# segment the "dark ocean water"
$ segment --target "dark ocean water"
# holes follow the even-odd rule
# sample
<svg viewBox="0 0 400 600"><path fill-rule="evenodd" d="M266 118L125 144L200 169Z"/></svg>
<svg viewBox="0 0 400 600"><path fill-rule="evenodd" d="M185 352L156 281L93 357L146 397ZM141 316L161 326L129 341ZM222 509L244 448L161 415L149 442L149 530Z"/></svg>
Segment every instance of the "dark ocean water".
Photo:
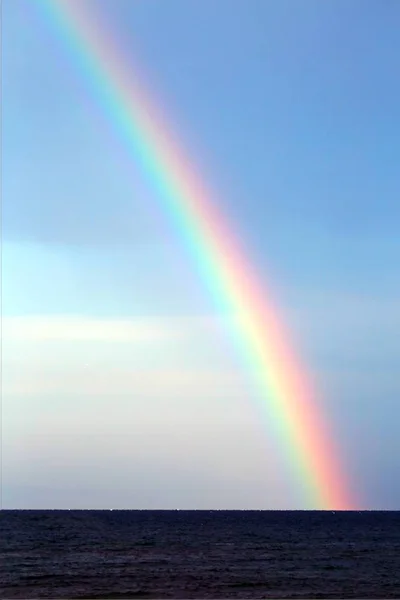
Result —
<svg viewBox="0 0 400 600"><path fill-rule="evenodd" d="M306 598L400 598L400 512L355 512L333 513L326 512L190 511L7 511L0 512L0 598Z"/></svg>

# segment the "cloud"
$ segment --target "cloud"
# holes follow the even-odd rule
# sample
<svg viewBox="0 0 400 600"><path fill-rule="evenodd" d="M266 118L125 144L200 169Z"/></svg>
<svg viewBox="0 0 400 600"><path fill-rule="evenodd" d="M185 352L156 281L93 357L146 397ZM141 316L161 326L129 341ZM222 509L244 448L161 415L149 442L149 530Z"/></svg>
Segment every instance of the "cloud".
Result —
<svg viewBox="0 0 400 600"><path fill-rule="evenodd" d="M95 318L69 315L40 316L12 316L3 318L3 335L13 341L38 342L56 340L61 342L70 341L126 342L141 343L179 339L217 332L218 326L218 319L210 317L182 317L176 318L141 317L126 319Z"/></svg>
<svg viewBox="0 0 400 600"><path fill-rule="evenodd" d="M220 320L213 317L153 318L119 320L61 316L57 317L5 317L4 322L3 390L4 396L3 413L10 430L17 431L34 429L44 433L48 431L69 432L129 431L135 420L146 428L155 423L161 428L174 422L188 428L196 427L196 418L205 416L211 410L216 422L224 422L224 412L229 408L233 420L237 409L243 410L245 405L254 395L250 378L243 368L238 368L229 351L225 352ZM109 412L110 402L114 409Z"/></svg>
<svg viewBox="0 0 400 600"><path fill-rule="evenodd" d="M220 478L242 506L249 506L241 491L243 485L248 485L253 503L265 506L260 499L268 487L268 498L277 497L276 506L282 506L282 489L289 481L284 462L285 448L273 448L262 401L254 390L248 373L235 355L226 334L232 323L214 316L103 318L65 315L51 316L4 317L3 324L3 406L5 466L9 473L16 473L12 484L17 499L22 481L31 481L24 476L33 470L41 484L34 494L38 501L49 488L46 478L52 471L52 456L57 464L71 464L71 474L56 485L73 488L74 473L84 481L78 458L88 461L88 472L100 471L103 463L106 480L115 471L121 473L116 486L127 503L131 492L123 489L123 474L130 469L141 481L147 468L146 491L137 497L138 505L144 505L157 488L157 465L163 464L181 495L163 496L165 503L179 505L178 498L194 507L196 499L184 482L184 461L209 487L199 504L220 506L218 497L224 497L225 507L230 504L215 482ZM392 506L387 485L372 493L371 481L389 480L399 467L396 452L398 409L396 401L399 391L395 358L399 351L399 318L395 298L357 296L337 292L327 297L317 293L299 295L286 311L288 324L298 342L298 351L307 364L313 364L322 390L321 399L337 442L346 455L347 468L361 492L365 506ZM93 489L101 488L101 477L93 474ZM104 502L112 497L116 507L118 494L103 494ZM79 497L71 491L69 497L75 504ZM52 497L56 503L61 501L55 490ZM88 488L86 497L95 498ZM259 479L264 477L267 483L261 485Z"/></svg>
<svg viewBox="0 0 400 600"><path fill-rule="evenodd" d="M6 433L3 440L6 501L21 506L23 489L29 490L33 504L58 506L97 505L100 493L102 505L131 506L133 494L135 507L163 506L232 507L262 505L269 488L269 500L278 494L282 456L269 445L267 422L260 422L260 412L247 373L233 366L231 358L218 345L224 323L213 317L152 318L119 320L62 316L61 317L6 317L4 321L5 347L3 417ZM158 355L156 361L146 360L154 354ZM65 504L60 490L64 490Z"/></svg>
<svg viewBox="0 0 400 600"><path fill-rule="evenodd" d="M3 339L5 346L5 359L15 357L17 347L32 348L49 348L68 349L75 348L79 355L79 348L88 348L107 349L111 359L115 348L145 351L150 348L156 353L158 347L172 351L175 347L197 348L205 345L213 356L219 345L226 349L229 356L226 334L231 322L227 319L215 316L161 317L145 316L126 318L107 318L66 315L30 315L28 316L4 316L3 321Z"/></svg>

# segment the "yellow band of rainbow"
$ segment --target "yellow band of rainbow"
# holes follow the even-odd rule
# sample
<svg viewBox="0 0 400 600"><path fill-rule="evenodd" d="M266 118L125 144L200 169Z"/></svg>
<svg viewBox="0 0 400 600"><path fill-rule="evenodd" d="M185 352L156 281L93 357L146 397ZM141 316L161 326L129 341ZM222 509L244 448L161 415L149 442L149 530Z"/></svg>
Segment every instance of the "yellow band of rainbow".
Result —
<svg viewBox="0 0 400 600"><path fill-rule="evenodd" d="M277 309L272 303L270 291L265 289L240 248L239 240L235 239L232 230L217 209L217 205L201 179L195 173L168 129L165 119L145 91L143 83L119 50L109 31L93 14L86 14L84 0L35 0L40 16L47 21L66 48L74 65L84 78L95 100L99 104L133 160L138 164L157 194L163 213L171 220L192 257L210 294L217 307L232 317L235 344L258 387L267 418L276 431L280 450L300 477L303 498L309 509L347 510L355 507L333 441L304 367L291 350L292 346Z"/></svg>

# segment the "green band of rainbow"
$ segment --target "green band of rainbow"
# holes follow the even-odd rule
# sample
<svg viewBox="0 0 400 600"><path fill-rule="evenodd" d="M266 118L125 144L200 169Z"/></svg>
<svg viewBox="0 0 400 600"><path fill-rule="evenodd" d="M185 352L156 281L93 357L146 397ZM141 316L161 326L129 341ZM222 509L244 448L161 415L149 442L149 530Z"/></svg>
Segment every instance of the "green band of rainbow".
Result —
<svg viewBox="0 0 400 600"><path fill-rule="evenodd" d="M251 268L226 222L218 212L216 203L200 178L194 173L169 132L165 120L145 92L143 85L121 54L106 27L101 26L94 14L85 14L85 0L34 0L42 17L47 20L70 54L71 58L132 158L139 164L160 200L163 212L171 219L193 258L217 307L234 318L233 334L237 348L259 387L264 409L291 467L301 479L301 485L307 508L332 509L348 509L354 506L333 442L321 417L319 407L304 368L292 353L288 335L268 293L263 289L259 278Z"/></svg>

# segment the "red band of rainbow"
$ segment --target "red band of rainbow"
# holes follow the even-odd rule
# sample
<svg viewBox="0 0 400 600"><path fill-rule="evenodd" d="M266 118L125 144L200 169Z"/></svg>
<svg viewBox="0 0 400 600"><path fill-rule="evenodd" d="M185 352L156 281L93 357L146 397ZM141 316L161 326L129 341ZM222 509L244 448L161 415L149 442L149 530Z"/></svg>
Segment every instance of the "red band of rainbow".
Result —
<svg viewBox="0 0 400 600"><path fill-rule="evenodd" d="M173 223L192 256L216 305L234 318L233 334L236 346L260 389L263 405L268 417L278 431L278 443L295 470L301 472L302 490L308 508L344 510L354 508L343 469L339 464L338 453L320 413L320 408L303 366L292 353L288 335L276 307L272 305L269 292L262 288L260 279L251 268L226 222L218 211L216 203L179 149L159 111L146 93L143 85L119 51L111 33L90 14L85 14L85 2L81 0L34 0L40 12L63 42L74 63L130 155L141 167L160 200L161 209Z"/></svg>

